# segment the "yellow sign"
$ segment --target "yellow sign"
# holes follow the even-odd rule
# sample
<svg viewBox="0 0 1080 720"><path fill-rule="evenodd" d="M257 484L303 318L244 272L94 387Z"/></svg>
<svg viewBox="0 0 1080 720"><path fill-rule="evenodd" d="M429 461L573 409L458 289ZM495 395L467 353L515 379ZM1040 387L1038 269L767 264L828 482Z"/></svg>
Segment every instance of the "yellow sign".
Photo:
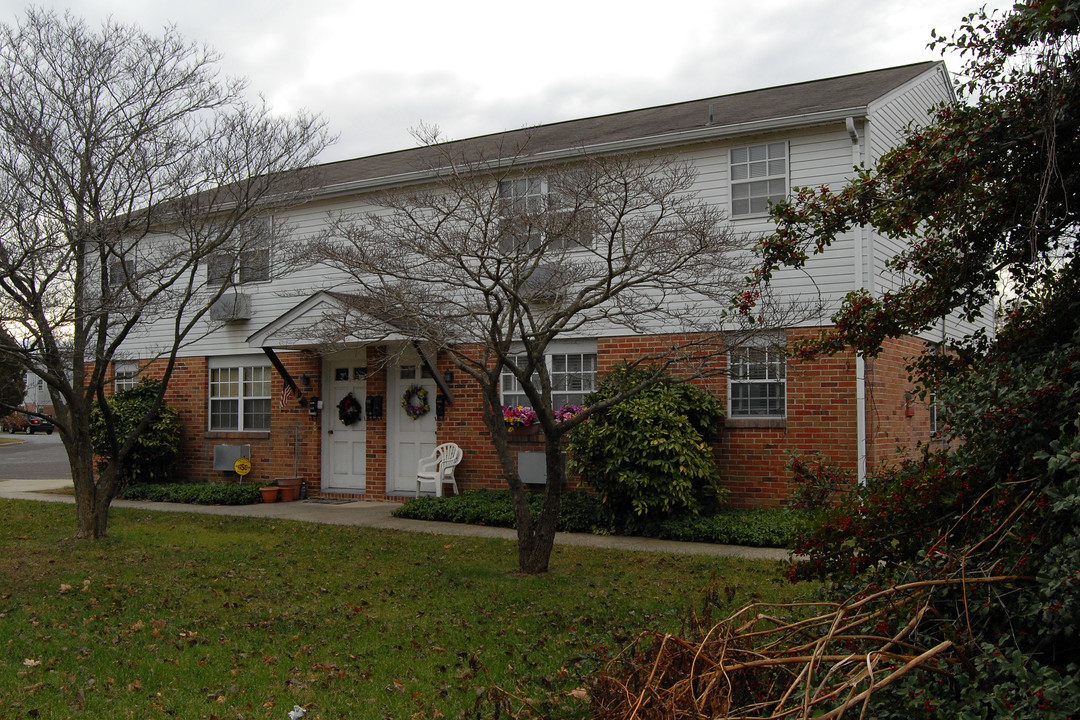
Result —
<svg viewBox="0 0 1080 720"><path fill-rule="evenodd" d="M234 464L234 470L238 475L243 476L249 473L252 467L250 460L246 458L238 458Z"/></svg>

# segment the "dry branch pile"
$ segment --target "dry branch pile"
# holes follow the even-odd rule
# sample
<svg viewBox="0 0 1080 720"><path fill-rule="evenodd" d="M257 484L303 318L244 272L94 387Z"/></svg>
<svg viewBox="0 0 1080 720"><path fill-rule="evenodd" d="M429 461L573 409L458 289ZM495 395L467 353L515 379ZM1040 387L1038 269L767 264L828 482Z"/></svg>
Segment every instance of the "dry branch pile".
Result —
<svg viewBox="0 0 1080 720"><path fill-rule="evenodd" d="M591 688L590 695L595 720L693 720L698 718L755 719L840 718L850 711L858 714L872 694L914 671L951 675L950 667L965 660L960 640L942 640L928 647L918 644L920 626L937 620L933 609L937 592L958 592L962 598L974 586L1005 586L1025 578L998 576L993 577L926 580L895 586L840 603L777 606L751 605L716 625L695 618L685 639L669 634L647 633L610 663ZM805 616L797 621L783 618L797 613Z"/></svg>

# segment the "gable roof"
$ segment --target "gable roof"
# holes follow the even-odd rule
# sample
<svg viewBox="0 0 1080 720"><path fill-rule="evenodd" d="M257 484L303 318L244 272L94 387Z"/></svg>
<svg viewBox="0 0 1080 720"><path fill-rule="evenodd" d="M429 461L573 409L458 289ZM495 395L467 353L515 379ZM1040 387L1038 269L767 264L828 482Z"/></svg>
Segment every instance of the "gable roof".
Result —
<svg viewBox="0 0 1080 720"><path fill-rule="evenodd" d="M599 152L670 146L743 132L842 120L846 116L864 116L870 104L923 74L939 67L944 72L943 62L933 61L695 100L520 129L449 142L440 146L422 147L331 163L317 167L322 190L347 190L391 184L413 175L417 180L429 176L447 155L472 161L491 161L512 157L518 160L551 161L588 151Z"/></svg>

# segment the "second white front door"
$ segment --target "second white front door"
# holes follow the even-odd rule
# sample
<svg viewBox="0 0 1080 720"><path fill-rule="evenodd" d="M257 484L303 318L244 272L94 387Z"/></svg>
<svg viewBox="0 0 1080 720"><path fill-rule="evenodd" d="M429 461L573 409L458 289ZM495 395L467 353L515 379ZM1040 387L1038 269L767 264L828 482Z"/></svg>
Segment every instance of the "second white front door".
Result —
<svg viewBox="0 0 1080 720"><path fill-rule="evenodd" d="M419 459L432 453L436 444L436 383L430 371L421 362L417 356L405 355L398 364L388 367L388 381L387 416L388 442L387 485L389 494L414 494L416 490L416 472ZM402 405L406 392L411 392L408 401L414 408L410 413ZM419 407L421 400L421 389L426 392L427 412Z"/></svg>

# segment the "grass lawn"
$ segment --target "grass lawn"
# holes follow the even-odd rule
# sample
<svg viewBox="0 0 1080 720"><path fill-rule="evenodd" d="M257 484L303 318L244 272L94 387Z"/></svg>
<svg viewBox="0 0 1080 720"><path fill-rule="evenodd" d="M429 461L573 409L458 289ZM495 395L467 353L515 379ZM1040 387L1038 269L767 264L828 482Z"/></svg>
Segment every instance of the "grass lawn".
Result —
<svg viewBox="0 0 1080 720"><path fill-rule="evenodd" d="M562 695L642 628L678 630L685 611L699 608L711 579L718 578L721 597L734 609L753 600L784 601L807 595L812 588L782 583L777 563L557 547L548 576L516 576L516 546L501 540L437 536L254 519L112 509L109 538L96 542L70 542L75 522L73 505L0 499L0 718L285 718L294 704L310 706L308 718L476 718L478 699L495 686L522 698L563 697L554 715L572 715L584 706ZM492 706L480 704L482 717L493 717Z"/></svg>

